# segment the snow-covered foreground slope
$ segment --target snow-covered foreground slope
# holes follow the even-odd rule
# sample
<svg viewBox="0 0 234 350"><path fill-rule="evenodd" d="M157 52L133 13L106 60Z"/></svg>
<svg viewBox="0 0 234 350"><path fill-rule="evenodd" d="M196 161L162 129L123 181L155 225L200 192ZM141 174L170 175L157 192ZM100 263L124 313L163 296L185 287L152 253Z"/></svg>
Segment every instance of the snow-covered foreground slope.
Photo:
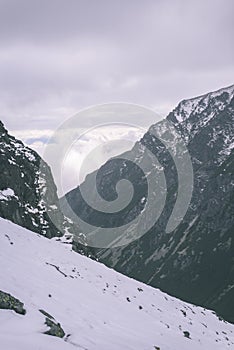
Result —
<svg viewBox="0 0 234 350"><path fill-rule="evenodd" d="M180 301L165 294L158 290L126 277L100 264L72 251L70 244L64 244L54 239L49 240L0 218L0 290L9 293L23 302L26 310L26 315L21 315L9 310L0 310L0 339L1 349L8 350L63 350L75 348L93 350L153 350L158 347L162 350L198 350L232 349L234 345L234 326L219 320L212 312ZM52 315L55 320L60 323L66 335L63 339L43 334L47 329L44 316L39 310L40 308ZM189 332L190 338L184 337L184 332Z"/></svg>

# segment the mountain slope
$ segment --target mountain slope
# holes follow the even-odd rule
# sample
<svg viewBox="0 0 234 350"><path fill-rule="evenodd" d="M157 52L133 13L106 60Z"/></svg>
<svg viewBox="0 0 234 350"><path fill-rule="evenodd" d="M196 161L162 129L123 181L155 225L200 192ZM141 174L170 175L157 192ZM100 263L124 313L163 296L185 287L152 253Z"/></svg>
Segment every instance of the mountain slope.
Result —
<svg viewBox="0 0 234 350"><path fill-rule="evenodd" d="M149 349L172 350L176 349L185 350L190 349L223 350L232 348L234 344L234 326L218 319L213 312L180 301L165 294L158 290L128 278L102 265L74 252L70 244L63 244L55 238L48 240L41 236L31 232L8 221L0 219L0 243L1 247L0 262L0 272L1 290L22 303L25 310L22 314L6 309L2 310L0 301L0 340L2 348L11 350L15 349L24 350L40 349L47 350L58 349L114 350L136 350ZM48 325L54 324L54 337L43 333L52 331Z"/></svg>
<svg viewBox="0 0 234 350"><path fill-rule="evenodd" d="M176 170L172 160L164 150L153 134L154 130L160 128L160 123L153 125L143 137L128 154L135 163L141 165L145 162L148 166L147 178L157 178L157 165L154 160L148 158L144 148L149 149L157 158L167 174L167 200L163 211L158 221L150 231L142 237L128 245L111 249L92 249L92 254L102 262L127 275L156 287L185 300L214 309L225 318L234 322L234 203L234 156L233 152L234 142L234 85L199 97L183 101L168 115L167 120L172 123L183 139L190 153L194 174L194 186L192 199L187 212L182 222L170 234L166 233L166 225L173 209L178 192L178 184ZM134 181L135 175L131 168L119 167L115 162L108 162L98 170L99 187L100 193L104 194L103 198L108 198L109 193L120 179L123 172L127 174L127 178ZM92 212L86 212L83 203L79 187L67 194L66 199L77 214L85 219L94 221L94 216ZM90 187L95 181L97 171L87 177L81 188ZM119 224L127 222L133 215L132 211L126 211L119 219ZM142 189L144 183L138 182L137 196L143 200L146 196ZM135 233L141 230L141 220L128 231ZM141 212L142 208L140 203L134 212ZM91 200L97 206L95 194ZM153 195L156 204L158 192ZM162 138L166 131L162 129ZM63 207L63 198L60 203Z"/></svg>
<svg viewBox="0 0 234 350"><path fill-rule="evenodd" d="M37 232L49 238L56 236L62 236L65 232L69 232L69 229L76 230L79 236L79 229L72 224L60 211L56 187L49 167L40 157L36 152L27 147L20 141L10 135L0 121L0 216L14 222L35 232ZM56 218L58 228L52 222L51 217Z"/></svg>

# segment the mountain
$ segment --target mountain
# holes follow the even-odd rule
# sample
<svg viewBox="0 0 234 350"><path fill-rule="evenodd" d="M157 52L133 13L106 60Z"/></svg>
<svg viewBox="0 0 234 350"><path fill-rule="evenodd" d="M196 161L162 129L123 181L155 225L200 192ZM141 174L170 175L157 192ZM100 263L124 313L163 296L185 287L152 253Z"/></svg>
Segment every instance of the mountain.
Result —
<svg viewBox="0 0 234 350"><path fill-rule="evenodd" d="M129 158L133 162L119 162L114 159L110 160L97 171L87 176L83 184L70 192L59 202L66 211L65 200L69 203L74 212L86 222L96 223L97 229L85 232L85 227L81 227L83 233L96 237L101 231L100 226L105 220L105 227L116 227L130 222L139 215L139 219L129 226L127 233L137 237L144 227L141 218L146 198L144 177L139 177L133 164L147 168L146 178L157 179L160 174L160 165L165 173L167 188L166 203L158 220L148 232L127 245L104 249L90 249L93 257L120 272L152 286L157 287L181 299L212 309L229 321L234 322L234 179L233 171L234 167L234 85L194 98L181 101L165 120L152 126L140 141L136 143L132 150L118 158ZM183 140L191 157L194 180L192 197L185 216L178 226L168 233L167 224L175 206L179 191L178 176L173 158L155 135L155 129L163 139L169 130L164 126L170 123ZM129 205L119 216L102 216L84 203L81 193L88 192L90 204L97 208L97 195L94 190L96 179L99 193L110 202L114 197L116 184L123 177L131 181L134 188L133 206ZM174 158L184 157L172 139L174 146ZM153 200L152 208L158 201L157 196L161 195L160 190L152 194ZM189 184L185 181L182 185L182 192ZM151 159L148 154L148 149L154 155ZM185 167L184 175L189 171ZM176 220L180 221L179 214ZM156 162L156 157L160 164Z"/></svg>
<svg viewBox="0 0 234 350"><path fill-rule="evenodd" d="M183 302L149 286L133 280L114 271L99 263L79 254L74 253L70 244L64 244L56 238L49 240L42 236L29 231L6 220L0 218L0 242L1 248L0 263L1 267L0 272L1 289L0 294L0 340L2 349L12 349L26 350L39 349L48 350L55 349L60 350L76 348L86 350L140 350L145 349L154 350L197 349L216 350L232 349L234 343L234 325L230 324L219 319L214 312Z"/></svg>
<svg viewBox="0 0 234 350"><path fill-rule="evenodd" d="M68 239L70 233L75 231L81 237L79 228L66 218L60 210L56 187L49 167L36 152L24 145L21 141L10 135L0 121L0 216L32 231L36 232L49 238L62 236L66 233ZM54 225L55 220L58 225Z"/></svg>

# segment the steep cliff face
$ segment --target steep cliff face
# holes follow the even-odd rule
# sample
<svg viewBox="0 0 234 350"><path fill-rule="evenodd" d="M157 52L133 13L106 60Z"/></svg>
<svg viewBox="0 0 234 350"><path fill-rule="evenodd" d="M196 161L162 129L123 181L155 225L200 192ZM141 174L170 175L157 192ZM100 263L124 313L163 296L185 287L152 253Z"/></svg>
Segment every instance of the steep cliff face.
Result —
<svg viewBox="0 0 234 350"><path fill-rule="evenodd" d="M158 126L154 124L145 135L129 153L136 164L140 164L148 158L144 154L144 146L153 152L167 173L167 188L168 192L166 205L158 221L150 231L139 239L126 246L109 249L97 249L93 251L94 256L106 264L127 275L162 289L180 298L214 309L225 318L234 322L234 177L234 155L233 151L234 143L234 85L199 97L183 101L168 115L167 120L173 124L183 139L190 153L194 174L194 188L192 198L187 212L179 226L170 233L166 233L166 225L174 206L178 190L175 167L172 160L153 136L151 131ZM116 183L123 172L131 179L136 176L132 168L127 166L120 167L111 161L99 169L98 178L100 191L108 198L108 193ZM92 212L83 207L79 187L67 194L66 198L74 210L80 216L94 219ZM151 158L146 161L148 168L147 176L155 177L157 166ZM134 212L130 210L121 216L120 220L128 222ZM138 198L144 198L143 184L138 182ZM83 186L94 180L96 173L88 176ZM138 202L135 214L143 210L141 201ZM130 229L135 232L140 229L140 221ZM94 194L93 203L97 200Z"/></svg>
<svg viewBox="0 0 234 350"><path fill-rule="evenodd" d="M46 163L42 160L38 154L26 146L20 141L9 135L3 124L0 121L0 216L10 220L19 225L50 238L56 236L62 236L66 232L76 230L79 236L79 229L74 225L64 216L60 210L56 187L53 180L50 169ZM54 225L51 218L55 218L58 225Z"/></svg>

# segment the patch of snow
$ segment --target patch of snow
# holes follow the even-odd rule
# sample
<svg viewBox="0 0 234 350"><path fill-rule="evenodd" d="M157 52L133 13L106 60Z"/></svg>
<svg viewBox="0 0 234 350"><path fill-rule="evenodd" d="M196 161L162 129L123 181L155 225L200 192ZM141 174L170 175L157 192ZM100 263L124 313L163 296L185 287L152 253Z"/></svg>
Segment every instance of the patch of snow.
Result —
<svg viewBox="0 0 234 350"><path fill-rule="evenodd" d="M29 151L25 151L25 156L31 161L35 161L36 159L34 155L30 152Z"/></svg>
<svg viewBox="0 0 234 350"><path fill-rule="evenodd" d="M58 209L57 205L50 205L49 207L54 210Z"/></svg>
<svg viewBox="0 0 234 350"><path fill-rule="evenodd" d="M10 197L12 197L18 199L18 198L15 194L13 189L10 188L6 188L8 189L2 190L0 192L0 200L6 200L6 201L10 199Z"/></svg>
<svg viewBox="0 0 234 350"><path fill-rule="evenodd" d="M16 164L15 160L8 159L9 164L13 165L17 165Z"/></svg>

